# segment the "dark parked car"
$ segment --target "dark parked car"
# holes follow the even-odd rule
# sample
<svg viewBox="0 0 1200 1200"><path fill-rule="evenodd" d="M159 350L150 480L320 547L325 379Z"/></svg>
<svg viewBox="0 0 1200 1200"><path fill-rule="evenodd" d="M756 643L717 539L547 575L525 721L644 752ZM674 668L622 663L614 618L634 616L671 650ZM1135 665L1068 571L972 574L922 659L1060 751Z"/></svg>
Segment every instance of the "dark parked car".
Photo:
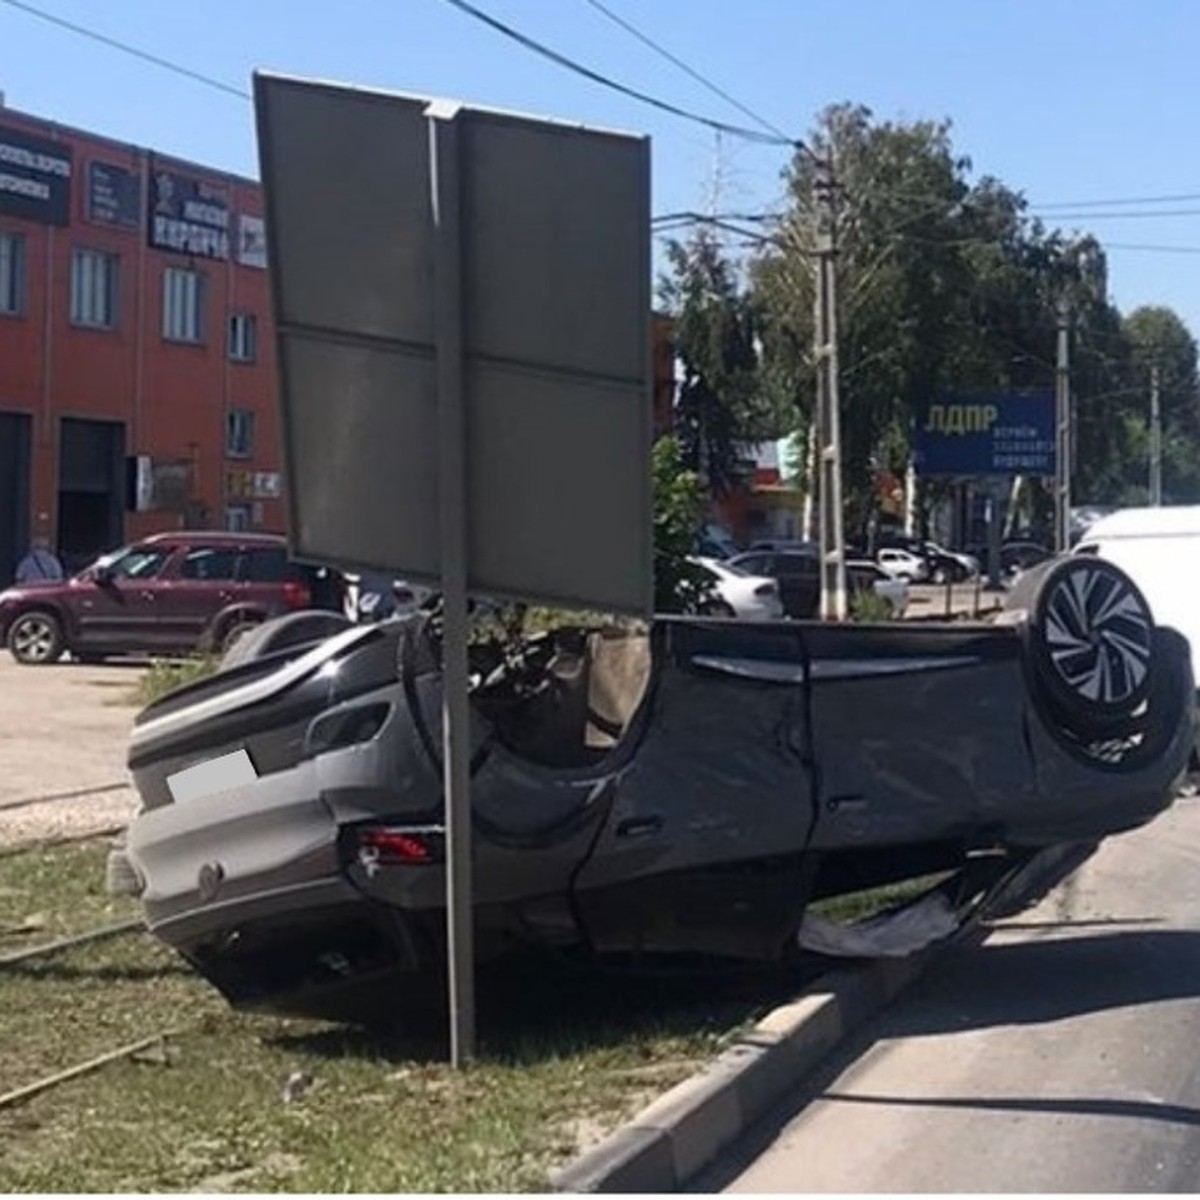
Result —
<svg viewBox="0 0 1200 1200"><path fill-rule="evenodd" d="M84 662L122 653L174 653L225 649L248 629L276 615L300 609L342 610L344 591L341 575L329 569L303 566L289 560L284 538L266 534L206 532L181 532L153 536L104 556L74 577L63 581L14 586L0 593L0 638L20 663L51 664L66 651Z"/></svg>
<svg viewBox="0 0 1200 1200"><path fill-rule="evenodd" d="M809 619L818 615L820 607L820 580L819 561L815 550L800 542L800 550L753 550L736 556L729 561L731 565L750 574L776 579L785 615L795 619Z"/></svg>
<svg viewBox="0 0 1200 1200"><path fill-rule="evenodd" d="M1046 855L1143 824L1170 804L1194 747L1193 686L1187 641L1153 622L1140 592L1109 562L1091 557L1063 560L1030 584L1005 624L881 626L659 618L647 629L573 630L473 644L472 792L476 955L481 963L534 947L576 960L639 966L670 955L706 961L782 962L817 939L828 953L861 953L855 927L832 933L806 911L815 899L938 872L954 873L933 899L948 920ZM441 985L445 968L445 838L442 790L440 631L436 612L306 641L301 613L263 627L257 651L213 677L164 697L138 716L128 761L143 806L109 865L113 886L141 896L151 932L176 949L237 1007L365 1021ZM928 937L946 936L941 918Z"/></svg>

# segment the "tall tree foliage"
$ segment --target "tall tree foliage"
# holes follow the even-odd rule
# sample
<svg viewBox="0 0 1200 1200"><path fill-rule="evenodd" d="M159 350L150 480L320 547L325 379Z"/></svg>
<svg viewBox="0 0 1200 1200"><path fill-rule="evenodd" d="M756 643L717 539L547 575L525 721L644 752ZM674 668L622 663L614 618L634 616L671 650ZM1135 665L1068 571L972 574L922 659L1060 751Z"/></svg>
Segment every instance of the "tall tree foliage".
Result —
<svg viewBox="0 0 1200 1200"><path fill-rule="evenodd" d="M1200 495L1200 461L1189 456L1200 422L1195 406L1194 357L1188 377L1186 329L1140 318L1124 321L1108 299L1107 263L1094 237L1065 235L1029 218L1023 196L992 177L970 180L971 163L954 149L949 122L877 122L867 108L841 104L822 113L808 142L817 155L832 158L839 187L836 194L844 492L850 531L862 531L874 505L873 480L879 468L901 473L910 458L914 411L922 401L942 391L1052 389L1060 307L1070 315L1077 422L1076 495L1091 502L1117 502L1131 493L1130 461L1145 461L1144 382L1138 386L1137 346L1157 336L1173 354L1165 475L1170 495ZM812 156L800 153L785 172L789 203L750 270L763 347L761 388L790 410L796 446L803 446L816 388L812 366L814 217ZM1049 495L1033 487L1034 515L1049 520ZM804 477L803 454L797 454L795 475Z"/></svg>
<svg viewBox="0 0 1200 1200"><path fill-rule="evenodd" d="M711 493L720 497L736 489L744 480L742 461L746 445L777 434L779 421L769 399L759 386L756 319L751 296L740 284L737 271L712 233L702 227L689 242L668 245L669 274L660 283L660 297L675 321L676 352L684 370L676 400L674 428L683 468L698 473Z"/></svg>

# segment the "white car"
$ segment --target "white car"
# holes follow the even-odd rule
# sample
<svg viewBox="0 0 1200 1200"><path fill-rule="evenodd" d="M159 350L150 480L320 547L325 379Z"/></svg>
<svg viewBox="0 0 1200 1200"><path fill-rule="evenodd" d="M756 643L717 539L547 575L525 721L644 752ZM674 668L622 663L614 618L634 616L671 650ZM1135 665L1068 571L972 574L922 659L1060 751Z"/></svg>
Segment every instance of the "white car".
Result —
<svg viewBox="0 0 1200 1200"><path fill-rule="evenodd" d="M853 594L853 584L862 581L859 586L864 586L868 579L874 592L888 603L891 617L898 619L904 615L909 602L909 585L905 579L889 575L879 564L866 560L847 560L846 565L847 574L851 577Z"/></svg>
<svg viewBox="0 0 1200 1200"><path fill-rule="evenodd" d="M903 549L897 548L885 548L878 551L877 563L889 576L909 582L923 582L928 576L928 565L925 559Z"/></svg>
<svg viewBox="0 0 1200 1200"><path fill-rule="evenodd" d="M706 570L712 579L713 598L707 607L706 615L733 617L750 620L779 620L784 616L778 585L775 579L749 574L718 560L705 557L697 557L690 560Z"/></svg>

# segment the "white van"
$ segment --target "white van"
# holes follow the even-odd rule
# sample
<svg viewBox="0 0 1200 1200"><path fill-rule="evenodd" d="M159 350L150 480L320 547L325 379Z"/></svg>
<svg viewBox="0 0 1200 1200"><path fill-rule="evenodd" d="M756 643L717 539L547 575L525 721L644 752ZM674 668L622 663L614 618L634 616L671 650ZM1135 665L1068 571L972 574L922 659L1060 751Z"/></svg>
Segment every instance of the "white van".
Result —
<svg viewBox="0 0 1200 1200"><path fill-rule="evenodd" d="M1095 554L1115 564L1130 576L1146 598L1157 624L1169 626L1185 636L1191 645L1193 674L1200 687L1200 505L1123 509L1101 518L1089 527L1076 547L1075 554Z"/></svg>

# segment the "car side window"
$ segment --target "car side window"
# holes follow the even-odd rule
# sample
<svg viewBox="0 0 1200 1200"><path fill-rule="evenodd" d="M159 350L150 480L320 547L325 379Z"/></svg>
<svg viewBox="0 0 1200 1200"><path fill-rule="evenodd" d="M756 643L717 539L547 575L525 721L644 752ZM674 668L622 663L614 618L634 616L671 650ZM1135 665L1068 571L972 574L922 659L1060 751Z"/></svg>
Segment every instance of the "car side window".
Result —
<svg viewBox="0 0 1200 1200"><path fill-rule="evenodd" d="M147 580L157 576L170 556L170 550L151 547L133 547L107 566L107 574L111 579Z"/></svg>
<svg viewBox="0 0 1200 1200"><path fill-rule="evenodd" d="M229 581L234 579L238 556L237 549L213 548L198 548L188 552L181 565L180 572L181 578L199 581Z"/></svg>
<svg viewBox="0 0 1200 1200"><path fill-rule="evenodd" d="M769 575L773 572L769 554L752 554L741 557L737 560L737 567L748 574L759 575Z"/></svg>
<svg viewBox="0 0 1200 1200"><path fill-rule="evenodd" d="M283 583L286 577L287 563L286 551L282 548L257 548L244 551L239 576L245 581L257 583Z"/></svg>

